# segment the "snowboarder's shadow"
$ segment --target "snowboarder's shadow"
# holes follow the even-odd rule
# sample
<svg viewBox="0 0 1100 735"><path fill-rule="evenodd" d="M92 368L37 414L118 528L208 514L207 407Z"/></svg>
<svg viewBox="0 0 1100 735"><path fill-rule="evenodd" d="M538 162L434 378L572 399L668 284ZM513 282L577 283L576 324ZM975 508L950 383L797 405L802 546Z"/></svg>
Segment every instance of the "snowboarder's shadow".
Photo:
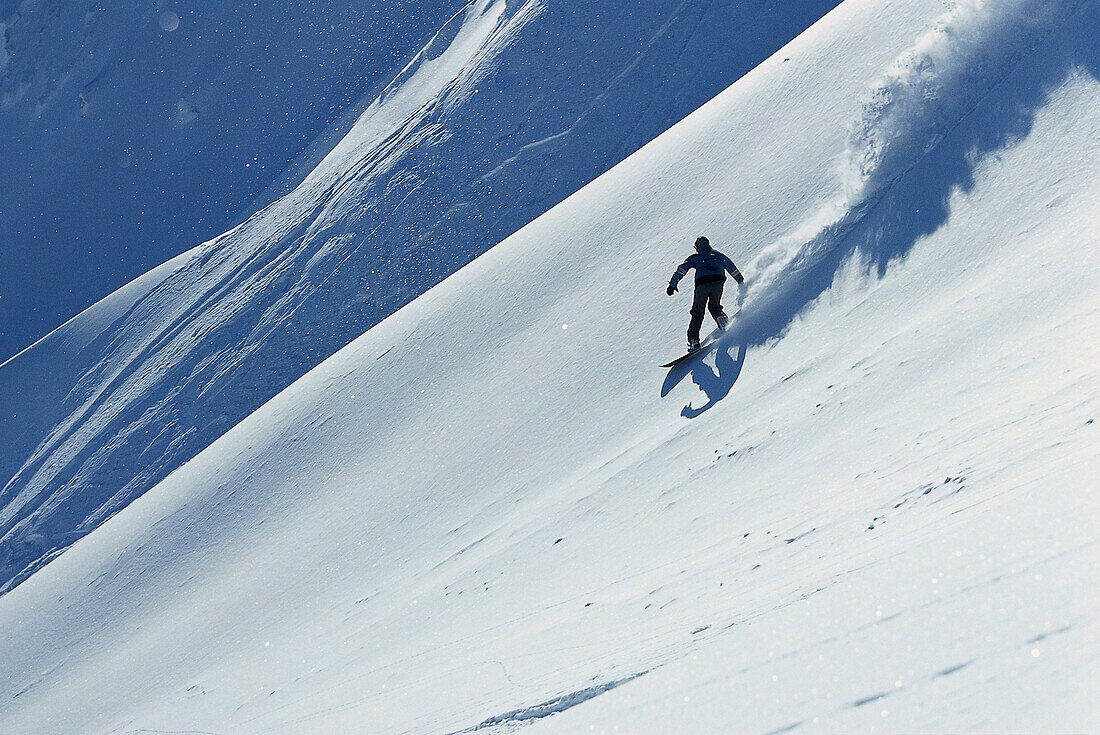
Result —
<svg viewBox="0 0 1100 735"><path fill-rule="evenodd" d="M739 377L743 368L747 350L747 342L743 341L739 344L721 344L711 351L714 362L713 368L709 363L711 355L705 355L699 359L694 359L673 368L669 372L662 387L661 396L665 396L689 374L693 383L701 389L708 399L706 403L697 408L688 403L681 412L682 416L693 419L711 408L726 397Z"/></svg>

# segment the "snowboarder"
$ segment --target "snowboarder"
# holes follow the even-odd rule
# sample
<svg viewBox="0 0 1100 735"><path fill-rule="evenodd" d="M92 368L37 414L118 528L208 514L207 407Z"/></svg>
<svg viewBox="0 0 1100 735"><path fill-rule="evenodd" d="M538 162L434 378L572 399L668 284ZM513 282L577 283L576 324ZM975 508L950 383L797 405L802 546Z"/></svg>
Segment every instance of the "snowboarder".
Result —
<svg viewBox="0 0 1100 735"><path fill-rule="evenodd" d="M690 269L695 268L695 282L693 302L690 312L691 316L687 332L689 354L700 348L700 331L707 307L721 331L726 329L728 318L720 304L727 271L740 286L740 297L744 296L744 278L733 262L725 255L713 249L705 236L699 236L695 242L696 254L691 255L677 268L670 281L666 292L671 297L677 290L677 285Z"/></svg>

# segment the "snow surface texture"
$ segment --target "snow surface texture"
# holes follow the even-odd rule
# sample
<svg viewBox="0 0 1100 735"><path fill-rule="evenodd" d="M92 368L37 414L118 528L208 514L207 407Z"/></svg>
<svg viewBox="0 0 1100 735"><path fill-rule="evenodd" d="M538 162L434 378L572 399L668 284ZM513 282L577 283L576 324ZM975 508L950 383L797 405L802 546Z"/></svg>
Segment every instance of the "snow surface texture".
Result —
<svg viewBox="0 0 1100 735"><path fill-rule="evenodd" d="M0 240L0 362L138 275L234 225L291 185L296 163L314 160L310 145L349 110L362 111L357 99L380 89L461 6L466 0L313 0L307 3L203 2L196 0L24 0L0 3Z"/></svg>
<svg viewBox="0 0 1100 735"><path fill-rule="evenodd" d="M8 589L172 471L301 375L402 305L620 160L745 72L832 6L835 0L746 6L690 0L643 4L556 2L498 2L475 2L445 25L358 119L355 125L299 187L238 227L100 303L0 368L0 484L0 592Z"/></svg>
<svg viewBox="0 0 1100 735"><path fill-rule="evenodd" d="M1091 246L1100 218L1100 64L1095 3L1053 6L1046 34L1016 24L1021 51L989 75L987 92L969 102L931 101L954 119L912 153L829 241L811 226L805 238L828 250L801 270L790 238L853 191L845 164L868 103L936 26L999 20L994 4L941 18L941 2L847 2L749 75L636 154L335 354L0 601L0 727L12 732L493 732L527 725L530 732L1096 731L1097 727L1096 506L1100 252ZM751 281L742 326L709 359L666 374L653 366L682 340L686 306L663 296L663 283L700 231L743 264Z"/></svg>

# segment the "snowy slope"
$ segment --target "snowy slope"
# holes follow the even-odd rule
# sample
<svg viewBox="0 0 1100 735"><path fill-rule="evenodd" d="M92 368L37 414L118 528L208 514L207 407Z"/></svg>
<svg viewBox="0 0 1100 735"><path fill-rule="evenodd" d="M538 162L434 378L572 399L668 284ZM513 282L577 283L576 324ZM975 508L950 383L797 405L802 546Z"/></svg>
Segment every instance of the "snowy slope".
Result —
<svg viewBox="0 0 1100 735"><path fill-rule="evenodd" d="M848 1L766 63L644 149L341 350L0 601L0 719L3 732L445 732L533 724L532 731L1088 731L1094 729L1097 667L1095 453L1100 255L1088 242L1098 223L1100 92L1096 4L1026 1L961 7L944 18L942 3ZM752 284L739 325L711 360L667 375L653 366L680 346L686 306L662 294L668 273L701 231L742 264Z"/></svg>
<svg viewBox="0 0 1100 735"><path fill-rule="evenodd" d="M220 2L127 0L13 0L0 4L0 130L4 130L0 168L0 318L0 362L83 309L149 269L232 226L272 199L267 192L327 128L400 69L447 19L465 5L465 0L360 1L319 0L291 5L227 0Z"/></svg>
<svg viewBox="0 0 1100 735"><path fill-rule="evenodd" d="M583 185L700 105L822 14L837 0L789 4L734 4L687 0L641 4L477 0L449 21L364 112L344 138L295 190L235 228L88 310L0 368L0 594L139 495L313 366L483 251Z"/></svg>

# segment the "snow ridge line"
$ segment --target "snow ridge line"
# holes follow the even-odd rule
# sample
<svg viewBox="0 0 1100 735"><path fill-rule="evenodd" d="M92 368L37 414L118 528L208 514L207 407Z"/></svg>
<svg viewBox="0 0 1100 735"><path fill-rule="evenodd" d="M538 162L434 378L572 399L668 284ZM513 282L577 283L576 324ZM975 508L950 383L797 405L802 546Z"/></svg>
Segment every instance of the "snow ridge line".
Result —
<svg viewBox="0 0 1100 735"><path fill-rule="evenodd" d="M1028 50L1085 6L1087 0L962 0L942 17L908 49L896 58L866 94L859 113L850 126L838 173L842 190L795 230L764 249L746 268L748 286L759 294L753 309L760 316L775 309L802 287L797 274L819 264L839 247L845 235L884 196L888 189L929 153L1008 75ZM779 335L761 334L764 339Z"/></svg>

